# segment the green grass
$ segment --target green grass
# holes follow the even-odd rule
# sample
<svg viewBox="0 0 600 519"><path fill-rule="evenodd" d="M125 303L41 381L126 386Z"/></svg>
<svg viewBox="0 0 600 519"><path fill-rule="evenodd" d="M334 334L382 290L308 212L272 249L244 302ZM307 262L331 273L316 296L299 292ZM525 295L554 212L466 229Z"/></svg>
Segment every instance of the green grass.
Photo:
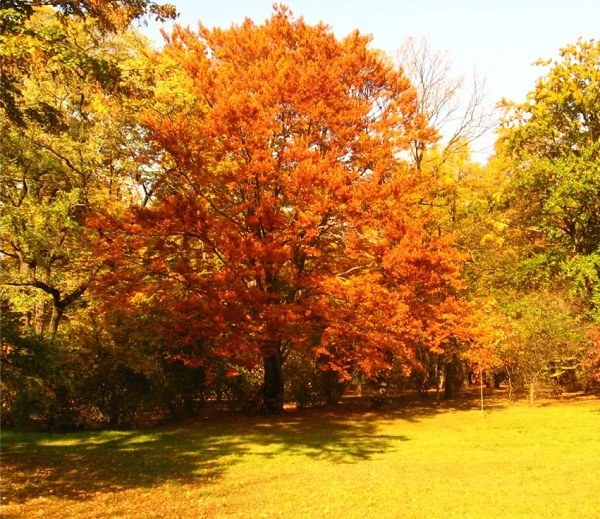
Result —
<svg viewBox="0 0 600 519"><path fill-rule="evenodd" d="M55 434L4 432L2 436L2 516L8 518L116 518L120 517L243 518L363 518L451 517L600 518L600 399L586 399L569 402L558 402L531 409L523 405L509 407L499 403L485 414L475 408L477 403L465 400L441 407L430 405L372 413L356 408L341 407L318 411L294 411L277 418L211 417L144 431Z"/></svg>

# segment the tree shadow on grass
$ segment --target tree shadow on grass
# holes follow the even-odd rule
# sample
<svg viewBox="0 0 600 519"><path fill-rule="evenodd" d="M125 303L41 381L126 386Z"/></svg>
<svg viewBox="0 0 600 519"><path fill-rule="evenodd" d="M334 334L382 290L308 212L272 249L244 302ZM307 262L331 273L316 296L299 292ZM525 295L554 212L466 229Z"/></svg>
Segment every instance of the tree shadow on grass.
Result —
<svg viewBox="0 0 600 519"><path fill-rule="evenodd" d="M380 426L387 420L417 421L444 412L472 411L478 408L478 399L469 395L436 404L434 397L393 402L378 411L370 410L368 399L346 400L340 405L324 409L298 410L273 417L247 417L209 413L204 417L149 430L59 434L4 432L2 442L2 482L4 503L23 503L35 498L52 496L73 500L88 500L95 495L134 489L151 488L168 482L184 485L205 486L215 484L235 463L271 459L280 456L295 456L333 463L357 463L401 448L401 443L410 440L405 435L381 435ZM506 406L488 399L485 410Z"/></svg>
<svg viewBox="0 0 600 519"><path fill-rule="evenodd" d="M71 500L89 500L95 495L134 489L149 488L168 482L184 485L202 486L217 483L229 468L247 457L272 458L285 454L338 463L358 462L395 448L397 442L409 440L402 436L379 435L377 424L363 417L350 417L337 413L312 413L305 415L294 413L272 418L258 417L212 416L151 430L61 434L8 432L3 434L2 445L3 504L24 502L41 497L56 497Z"/></svg>
<svg viewBox="0 0 600 519"><path fill-rule="evenodd" d="M148 431L138 432L108 432L93 434L27 434L20 440L12 441L11 436L3 440L3 502L23 502L38 497L57 497L76 500L85 500L97 493L109 493L135 488L150 487L161 482L172 481L183 484L210 480L220 476L225 467L219 466L219 458L239 449L235 442L223 440L209 445L209 437L196 436L193 443L191 438L177 438ZM187 455L188 448L193 451L193 455Z"/></svg>
<svg viewBox="0 0 600 519"><path fill-rule="evenodd" d="M322 412L311 412L307 414L297 413L280 420L265 420L254 425L255 432L249 437L253 443L262 447L261 456L272 458L284 454L288 456L299 456L339 463L355 463L370 459L376 455L392 451L397 448L397 442L405 442L410 439L403 435L386 435L378 433L379 425L368 416L346 416L342 413Z"/></svg>

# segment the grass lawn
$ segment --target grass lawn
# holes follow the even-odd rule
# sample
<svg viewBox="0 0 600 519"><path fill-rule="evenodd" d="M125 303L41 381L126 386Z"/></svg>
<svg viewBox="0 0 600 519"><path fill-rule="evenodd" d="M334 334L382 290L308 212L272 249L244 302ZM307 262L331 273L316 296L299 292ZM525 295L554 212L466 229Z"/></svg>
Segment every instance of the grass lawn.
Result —
<svg viewBox="0 0 600 519"><path fill-rule="evenodd" d="M164 518L407 518L492 517L555 518L600 518L600 399L591 398L543 403L532 409L521 403L510 407L498 400L485 414L476 408L477 402L466 399L442 406L418 405L372 413L357 407L341 406L327 410L291 411L279 417L209 417L148 430L65 434L3 432L2 437L2 518Z"/></svg>

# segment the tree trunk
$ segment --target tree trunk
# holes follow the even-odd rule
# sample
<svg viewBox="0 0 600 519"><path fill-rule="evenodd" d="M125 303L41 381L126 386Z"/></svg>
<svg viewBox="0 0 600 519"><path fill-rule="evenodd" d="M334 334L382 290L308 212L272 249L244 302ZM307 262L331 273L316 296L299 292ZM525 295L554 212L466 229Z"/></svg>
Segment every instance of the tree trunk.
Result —
<svg viewBox="0 0 600 519"><path fill-rule="evenodd" d="M445 362L444 387L444 399L451 399L454 394L454 389L456 374L456 370L453 356Z"/></svg>
<svg viewBox="0 0 600 519"><path fill-rule="evenodd" d="M513 382L510 369L506 366L505 369L507 374L508 388L508 393L509 403L512 404L514 403L514 391Z"/></svg>
<svg viewBox="0 0 600 519"><path fill-rule="evenodd" d="M537 381L535 377L531 379L529 389L529 403L530 407L534 407L535 405L536 389L536 383Z"/></svg>
<svg viewBox="0 0 600 519"><path fill-rule="evenodd" d="M52 312L50 324L50 328L53 339L56 335L58 330L59 324L62 318L64 312L63 308L55 305L52 310Z"/></svg>
<svg viewBox="0 0 600 519"><path fill-rule="evenodd" d="M46 302L40 302L35 305L33 317L34 330L37 335L41 335L44 333L45 329Z"/></svg>
<svg viewBox="0 0 600 519"><path fill-rule="evenodd" d="M267 413L274 414L280 413L283 409L284 395L284 383L282 367L282 359L281 350L278 343L270 354L263 356L264 368L264 383L263 400L264 408Z"/></svg>
<svg viewBox="0 0 600 519"><path fill-rule="evenodd" d="M484 388L483 381L483 373L482 368L480 363L479 365L479 374L480 390L480 394L481 410L483 413L484 409L484 399L483 386Z"/></svg>
<svg viewBox="0 0 600 519"><path fill-rule="evenodd" d="M440 404L440 392L441 388L445 386L445 375L440 368L443 361L442 357L436 357L434 367L434 378L435 382L436 398L435 397L436 404Z"/></svg>

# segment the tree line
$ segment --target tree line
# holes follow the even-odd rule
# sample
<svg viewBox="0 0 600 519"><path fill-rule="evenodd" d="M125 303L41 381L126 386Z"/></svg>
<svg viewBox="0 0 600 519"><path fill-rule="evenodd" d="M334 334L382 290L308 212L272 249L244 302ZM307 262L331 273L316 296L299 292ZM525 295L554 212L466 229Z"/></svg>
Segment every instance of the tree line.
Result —
<svg viewBox="0 0 600 519"><path fill-rule="evenodd" d="M581 40L561 50L522 104L505 101L494 155L485 166L472 161L468 145L491 126L477 80L466 105L457 102L465 83L449 74L447 57L412 38L403 45L398 66L369 46L370 38L355 32L339 40L325 24L310 25L281 5L264 24L247 21L227 29L176 27L157 51L131 25L149 14L163 20L176 15L170 5L125 0L118 2L4 2L0 10L2 61L2 219L2 416L6 424L63 427L134 424L156 414L174 417L195 414L207 401L221 401L253 411L279 412L288 401L304 406L337 401L350 386L386 393L435 389L448 397L467 382L507 383L511 396L528 387L532 403L539 387L550 383L555 389L591 387L600 377L600 87L600 44ZM444 123L457 120L449 134Z"/></svg>

